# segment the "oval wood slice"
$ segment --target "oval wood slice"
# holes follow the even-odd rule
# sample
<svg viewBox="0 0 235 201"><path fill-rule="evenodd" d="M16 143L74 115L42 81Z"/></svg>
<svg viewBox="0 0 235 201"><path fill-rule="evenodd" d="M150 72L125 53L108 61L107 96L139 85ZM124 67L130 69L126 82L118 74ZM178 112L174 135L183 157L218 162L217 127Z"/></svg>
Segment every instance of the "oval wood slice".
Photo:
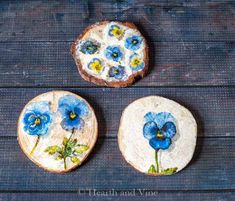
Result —
<svg viewBox="0 0 235 201"><path fill-rule="evenodd" d="M192 114L186 108L171 100L157 96L149 96L137 100L127 106L122 115L118 135L118 141L120 150L126 161L139 171L151 175L169 175L177 172L183 169L188 164L192 157L196 146L197 130L197 124Z"/></svg>
<svg viewBox="0 0 235 201"><path fill-rule="evenodd" d="M50 91L33 98L24 108L20 115L18 122L18 140L21 148L28 158L39 166L51 172L60 173L67 172L79 166L88 156L95 144L98 134L97 122L95 114L92 108L88 103L88 102L79 96L70 92L64 91Z"/></svg>
<svg viewBox="0 0 235 201"><path fill-rule="evenodd" d="M148 67L148 47L145 39L137 28L133 23L127 22L107 21L103 21L94 24L86 28L82 34L75 40L71 47L71 52L78 68L80 75L86 80L95 83L95 84L113 87L125 87L132 84L137 78L142 77L147 73Z"/></svg>

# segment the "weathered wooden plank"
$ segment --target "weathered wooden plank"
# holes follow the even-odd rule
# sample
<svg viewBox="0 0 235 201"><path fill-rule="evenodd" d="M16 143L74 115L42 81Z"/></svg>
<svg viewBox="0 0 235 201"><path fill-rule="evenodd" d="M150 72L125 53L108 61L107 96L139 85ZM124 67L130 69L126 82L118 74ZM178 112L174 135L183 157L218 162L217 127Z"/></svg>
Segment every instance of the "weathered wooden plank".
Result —
<svg viewBox="0 0 235 201"><path fill-rule="evenodd" d="M70 41L87 26L97 21L108 19L126 21L130 20L134 22L142 28L144 32L152 41L235 41L235 26L234 24L235 16L234 12L235 8L233 1L186 1L182 0L176 1L157 1L152 0L110 1L62 1L51 1L49 2L38 0L30 2L1 1L0 6L0 41Z"/></svg>
<svg viewBox="0 0 235 201"><path fill-rule="evenodd" d="M133 86L174 86L217 85L235 85L235 42L209 42L205 43L197 42L160 42L158 43L150 43L150 69L149 74ZM32 87L39 86L48 87L59 86L63 87L90 86L95 86L94 84L84 81L78 73L76 66L69 51L70 46L70 42L45 42L7 43L0 44L0 87L16 86L28 86Z"/></svg>
<svg viewBox="0 0 235 201"><path fill-rule="evenodd" d="M0 138L0 149L1 153L0 158L1 163L0 170L0 189L9 191L13 190L18 191L24 190L51 191L74 191L86 189L92 189L107 190L111 189L120 190L134 189L163 190L171 191L172 190L224 190L228 189L235 190L235 182L234 184L235 174L234 164L235 156L235 141L230 138L202 138L198 139L197 147L193 160L185 170L172 176L156 177L150 177L136 171L124 161L118 148L117 139L99 139L95 149L85 164L77 170L67 174L55 174L49 173L39 168L29 161L19 148L16 138Z"/></svg>
<svg viewBox="0 0 235 201"><path fill-rule="evenodd" d="M235 116L235 109L234 105L235 97L235 87L225 88L224 87L218 88L177 88L134 88L119 89L99 88L95 89L89 88L79 88L81 89L69 88L65 89L81 95L89 101L94 108L100 125L99 135L101 136L116 137L118 129L120 117L124 108L133 101L138 98L150 95L161 95L174 100L182 104L191 110L197 121L199 129L198 136L203 137L203 136L208 137L222 136L224 137L235 136L235 126L234 122ZM53 89L18 88L6 89L0 89L0 123L1 121L0 132L0 136L16 136L16 129L18 116L25 104L35 96L42 93Z"/></svg>
<svg viewBox="0 0 235 201"><path fill-rule="evenodd" d="M0 193L0 201L17 201L15 200L26 201L30 200L39 201L72 201L76 200L95 201L100 201L101 199L104 201L116 200L120 200L125 201L125 200L132 201L141 201L144 199L158 201L167 201L171 200L178 201L225 201L230 201L235 199L235 193L231 192L214 192L210 193L206 192L175 192L177 193L171 192L159 192L153 191L147 192L147 190L133 189L135 190L117 191L93 191L89 194L82 195L78 193L63 193L65 192L57 193ZM142 195L139 191L144 193Z"/></svg>

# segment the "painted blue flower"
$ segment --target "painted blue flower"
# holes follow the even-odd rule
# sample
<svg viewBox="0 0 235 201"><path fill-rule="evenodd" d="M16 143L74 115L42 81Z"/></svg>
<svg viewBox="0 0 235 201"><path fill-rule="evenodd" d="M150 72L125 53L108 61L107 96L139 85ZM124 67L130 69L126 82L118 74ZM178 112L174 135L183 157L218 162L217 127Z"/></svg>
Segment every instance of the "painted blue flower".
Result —
<svg viewBox="0 0 235 201"><path fill-rule="evenodd" d="M66 95L62 97L59 100L58 110L59 110L62 116L62 120L63 119L61 123L62 128L66 130L81 129L84 125L84 121L82 118L88 115L88 107L86 103L82 100L79 99L74 96L70 95Z"/></svg>
<svg viewBox="0 0 235 201"><path fill-rule="evenodd" d="M139 49L141 44L142 44L143 40L142 37L138 36L130 36L132 37L128 37L125 41L125 47L130 50L135 51Z"/></svg>
<svg viewBox="0 0 235 201"><path fill-rule="evenodd" d="M114 66L109 69L108 74L109 77L114 77L116 79L121 80L125 75L125 67L120 65L116 66Z"/></svg>
<svg viewBox="0 0 235 201"><path fill-rule="evenodd" d="M115 46L108 46L105 51L105 55L107 59L114 60L112 61L118 62L123 58L123 54L120 49L119 47Z"/></svg>
<svg viewBox="0 0 235 201"><path fill-rule="evenodd" d="M50 110L50 106L49 102L43 101L39 102L35 102L30 105L27 109L24 115L23 120L24 128L23 126L24 131L30 135L38 135L36 136L44 135L48 133L49 127L52 121L52 114Z"/></svg>
<svg viewBox="0 0 235 201"><path fill-rule="evenodd" d="M92 54L96 53L100 46L100 45L95 43L95 42L88 40L84 42L83 42L80 47L80 51L85 54Z"/></svg>
<svg viewBox="0 0 235 201"><path fill-rule="evenodd" d="M134 54L130 56L129 61L130 69L131 67L132 71L138 71L143 69L145 65L145 64L142 58L137 54Z"/></svg>
<svg viewBox="0 0 235 201"><path fill-rule="evenodd" d="M176 132L176 127L174 122L174 118L170 113L166 112L157 113L149 112L144 117L146 122L144 126L143 131L144 137L148 139L150 146L156 150L163 149L163 150L168 149L171 144L171 139L175 136Z"/></svg>
<svg viewBox="0 0 235 201"><path fill-rule="evenodd" d="M110 35L108 36L113 36L117 38L117 39L121 39L122 38L124 34L124 30L119 27L120 26L115 25L111 25L108 33Z"/></svg>

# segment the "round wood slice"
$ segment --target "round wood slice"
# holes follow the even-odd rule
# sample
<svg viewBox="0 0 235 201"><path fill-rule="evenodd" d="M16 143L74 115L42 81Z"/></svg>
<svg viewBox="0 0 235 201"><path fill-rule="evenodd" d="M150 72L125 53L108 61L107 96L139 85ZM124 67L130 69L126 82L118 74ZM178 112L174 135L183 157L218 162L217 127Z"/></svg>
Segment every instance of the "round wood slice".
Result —
<svg viewBox="0 0 235 201"><path fill-rule="evenodd" d="M197 130L197 124L192 114L186 108L171 100L157 96L149 96L137 100L127 106L122 115L118 135L118 141L121 152L127 162L140 172L150 175L169 175L177 172L183 169L190 161L193 155L196 146Z"/></svg>
<svg viewBox="0 0 235 201"><path fill-rule="evenodd" d="M78 68L80 75L86 80L94 83L98 85L102 85L112 87L125 87L132 84L137 78L142 77L147 73L148 67L148 47L146 41L135 25L129 22L124 23L115 21L103 21L94 24L86 28L82 34L75 40L71 47L71 52Z"/></svg>
<svg viewBox="0 0 235 201"><path fill-rule="evenodd" d="M21 148L28 158L39 166L51 172L60 173L67 172L82 164L89 154L94 146L98 135L97 122L95 114L92 108L88 103L88 102L79 96L70 92L64 91L50 91L33 98L24 108L19 117L18 124L18 140Z"/></svg>

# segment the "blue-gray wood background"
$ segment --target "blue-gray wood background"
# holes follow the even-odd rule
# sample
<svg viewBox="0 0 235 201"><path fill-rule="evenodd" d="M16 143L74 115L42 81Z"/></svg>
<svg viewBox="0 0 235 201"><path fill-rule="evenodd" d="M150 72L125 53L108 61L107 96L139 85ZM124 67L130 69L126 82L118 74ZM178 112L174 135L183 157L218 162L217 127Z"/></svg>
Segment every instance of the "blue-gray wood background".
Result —
<svg viewBox="0 0 235 201"><path fill-rule="evenodd" d="M40 0L30 1L1 1L0 3L0 200L18 200L22 201L35 200L69 201L76 200L157 200L161 201L170 200L235 200L235 0L172 0L167 1L159 0L112 0L44 1ZM49 173L36 166L22 153L17 142L16 131L18 115L26 103L35 96L53 89L65 89L76 93L87 99L94 108L100 125L98 142L88 160L78 169L70 173L61 175ZM147 95L161 95L179 102L191 110L197 121L199 128L197 146L193 159L186 169L176 175L161 177L149 177L138 172L125 162L117 146L117 133L122 110L134 100ZM147 76L129 88L117 89L99 87L85 81L79 76L77 69L69 51L70 45L76 36L87 26L101 20L108 20L131 21L137 25L149 42L150 48L150 70ZM155 195L142 196L138 189L149 191ZM102 193L107 193L106 196L88 194L95 189ZM134 196L120 196L126 192L133 192L134 188L137 192Z"/></svg>

